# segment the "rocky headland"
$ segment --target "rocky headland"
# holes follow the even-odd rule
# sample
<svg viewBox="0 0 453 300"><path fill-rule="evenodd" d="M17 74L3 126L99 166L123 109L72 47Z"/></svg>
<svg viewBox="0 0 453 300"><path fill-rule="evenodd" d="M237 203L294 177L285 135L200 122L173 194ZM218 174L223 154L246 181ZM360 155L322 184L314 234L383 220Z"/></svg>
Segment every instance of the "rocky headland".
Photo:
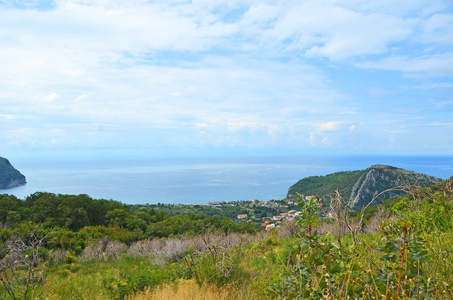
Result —
<svg viewBox="0 0 453 300"><path fill-rule="evenodd" d="M324 176L314 176L303 178L289 188L287 197L291 198L295 196L296 192L305 195L316 195L320 197L324 197L334 192L334 190L339 190L344 200L348 202L351 208L358 208L367 205L376 194L389 189L394 189L383 194L372 203L377 204L381 203L387 199L406 194L402 188L415 185L423 188L443 181L442 179L431 176L386 165L375 165L365 170L337 172Z"/></svg>
<svg viewBox="0 0 453 300"><path fill-rule="evenodd" d="M26 177L22 174L16 169L12 166L8 159L1 157L0 158L0 189L5 189L20 186L26 184Z"/></svg>

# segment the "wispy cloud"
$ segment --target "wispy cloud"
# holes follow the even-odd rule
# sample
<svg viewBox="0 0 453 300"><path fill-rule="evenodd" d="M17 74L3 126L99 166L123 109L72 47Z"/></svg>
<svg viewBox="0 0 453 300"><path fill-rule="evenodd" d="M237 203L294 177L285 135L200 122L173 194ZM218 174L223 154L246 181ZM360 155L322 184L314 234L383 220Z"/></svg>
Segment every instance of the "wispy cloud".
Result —
<svg viewBox="0 0 453 300"><path fill-rule="evenodd" d="M0 102L2 106L0 117L0 150L34 149L113 148L123 145L133 148L176 147L262 147L278 145L294 148L365 149L381 150L390 133L394 144L401 138L401 149L421 147L420 139L432 140L445 134L447 130L434 133L422 129L429 124L448 124L451 117L450 107L452 78L453 8L450 1L397 1L381 0L365 3L361 1L287 1L283 2L242 0L230 1L118 1L51 0L45 1L3 1L0 5ZM415 126L404 133L395 128L408 122ZM405 135L417 135L417 143L409 143ZM453 140L443 145L445 152L453 150ZM423 120L415 122L411 118L414 114L423 116ZM398 125L384 125L387 120L395 121ZM429 87L443 87L443 93Z"/></svg>
<svg viewBox="0 0 453 300"><path fill-rule="evenodd" d="M453 77L453 70L449 67L453 62L453 52L444 52L444 53L428 55L423 55L414 57L404 56L393 56L377 61L370 61L355 64L359 67L366 68L371 68L385 70L400 71L408 75L414 76L422 76L425 78L426 76L447 77Z"/></svg>

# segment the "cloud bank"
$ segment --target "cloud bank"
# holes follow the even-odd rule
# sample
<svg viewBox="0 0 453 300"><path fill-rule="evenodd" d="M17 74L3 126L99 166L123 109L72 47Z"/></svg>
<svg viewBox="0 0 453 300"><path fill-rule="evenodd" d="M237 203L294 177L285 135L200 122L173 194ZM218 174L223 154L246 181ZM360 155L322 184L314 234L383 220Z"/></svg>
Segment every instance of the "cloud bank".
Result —
<svg viewBox="0 0 453 300"><path fill-rule="evenodd" d="M22 151L65 151L71 149L148 149L277 148L305 152L330 151L388 153L452 153L453 81L453 6L450 1L362 1L220 1L119 1L50 0L46 1L5 1L0 4L0 149L4 154Z"/></svg>

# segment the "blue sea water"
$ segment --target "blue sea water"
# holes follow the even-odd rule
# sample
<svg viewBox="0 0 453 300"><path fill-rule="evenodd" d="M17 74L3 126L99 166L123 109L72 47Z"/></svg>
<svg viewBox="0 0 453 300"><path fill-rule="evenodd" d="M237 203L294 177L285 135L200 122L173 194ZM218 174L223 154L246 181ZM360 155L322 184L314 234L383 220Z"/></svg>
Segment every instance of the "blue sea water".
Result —
<svg viewBox="0 0 453 300"><path fill-rule="evenodd" d="M96 199L111 199L130 204L159 203L207 203L213 201L230 201L256 199L262 200L279 199L285 197L289 187L304 177L325 175L339 171L362 170L376 164L385 164L438 177L445 179L453 175L453 156L365 156L279 156L204 158L154 159L150 158L137 160L117 159L109 161L62 161L14 162L14 166L27 177L27 185L0 191L23 198L37 191L64 194L87 194Z"/></svg>

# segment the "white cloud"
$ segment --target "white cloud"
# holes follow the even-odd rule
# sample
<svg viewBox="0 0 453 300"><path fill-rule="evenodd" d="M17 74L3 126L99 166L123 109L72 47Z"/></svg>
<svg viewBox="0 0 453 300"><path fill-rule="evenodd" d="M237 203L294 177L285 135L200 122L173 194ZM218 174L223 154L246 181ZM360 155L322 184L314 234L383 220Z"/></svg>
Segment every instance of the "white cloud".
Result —
<svg viewBox="0 0 453 300"><path fill-rule="evenodd" d="M432 126L453 126L453 122L445 122L443 123L439 122L435 122L430 124Z"/></svg>
<svg viewBox="0 0 453 300"><path fill-rule="evenodd" d="M453 52L443 52L445 53L428 55L418 57L400 56L393 56L377 61L371 61L355 64L359 67L366 68L371 68L385 70L401 71L409 75L436 76L446 76L450 77L453 76L453 69L449 66L453 65Z"/></svg>
<svg viewBox="0 0 453 300"><path fill-rule="evenodd" d="M318 146L318 140L316 135L313 131L310 135L310 136L308 140L311 146L315 147Z"/></svg>
<svg viewBox="0 0 453 300"><path fill-rule="evenodd" d="M447 14L435 14L426 20L423 25L424 26L422 40L427 43L436 43L449 44L449 45L453 44L453 16L452 12Z"/></svg>
<svg viewBox="0 0 453 300"><path fill-rule="evenodd" d="M35 5L14 9L15 1L0 7L0 101L2 108L0 131L9 133L0 137L1 145L48 145L92 147L98 144L108 147L122 142L136 146L171 145L234 145L299 144L335 147L344 144L341 140L366 131L362 125L369 121L369 131L378 130L377 121L401 117L403 104L385 102L387 97L407 96L401 87L386 80L387 71L402 71L407 78L397 78L407 86L419 85L409 80L417 76L432 77L449 77L443 82L426 82L426 86L451 86L453 55L447 48L451 45L452 18L446 1L400 1L380 0L369 2L355 0L341 1L230 1L114 1L60 0L45 10ZM354 72L371 76L369 82L358 82L352 87L343 86L342 76L347 77ZM432 121L431 111L415 98L412 112L426 111L427 123ZM428 95L425 99L448 107L448 92L444 96ZM378 96L386 110L373 111L378 105L369 99Z"/></svg>
<svg viewBox="0 0 453 300"><path fill-rule="evenodd" d="M331 144L328 137L324 137L321 142L322 144L327 146L331 146Z"/></svg>
<svg viewBox="0 0 453 300"><path fill-rule="evenodd" d="M341 60L360 55L380 54L387 51L391 43L405 39L415 30L416 22L412 19L407 19L387 12L371 11L357 5L348 7L334 1L304 1L285 6L283 5L278 8L263 5L258 8L264 12L264 17L256 17L254 13L259 9L253 7L245 19L246 24L252 24L252 30L256 30L257 24L261 24L262 34L257 38L261 46L266 48L271 47L288 51L301 51L310 56L320 56L335 60Z"/></svg>
<svg viewBox="0 0 453 300"><path fill-rule="evenodd" d="M16 116L8 114L0 114L0 118L4 118L10 120L15 119L16 117Z"/></svg>
<svg viewBox="0 0 453 300"><path fill-rule="evenodd" d="M53 93L46 95L43 100L46 102L51 102L61 97L56 93L54 91Z"/></svg>
<svg viewBox="0 0 453 300"><path fill-rule="evenodd" d="M328 122L322 123L318 125L318 130L321 131L332 131L339 130L343 122L335 121L330 121Z"/></svg>
<svg viewBox="0 0 453 300"><path fill-rule="evenodd" d="M380 14L373 14L367 15L342 9L334 9L323 18L333 20L331 25L323 34L329 37L325 42L314 46L307 50L306 54L310 56L324 56L334 60L339 60L360 55L379 54L388 51L389 44L396 41L404 40L412 31L413 21L409 20L405 20L392 16Z"/></svg>

